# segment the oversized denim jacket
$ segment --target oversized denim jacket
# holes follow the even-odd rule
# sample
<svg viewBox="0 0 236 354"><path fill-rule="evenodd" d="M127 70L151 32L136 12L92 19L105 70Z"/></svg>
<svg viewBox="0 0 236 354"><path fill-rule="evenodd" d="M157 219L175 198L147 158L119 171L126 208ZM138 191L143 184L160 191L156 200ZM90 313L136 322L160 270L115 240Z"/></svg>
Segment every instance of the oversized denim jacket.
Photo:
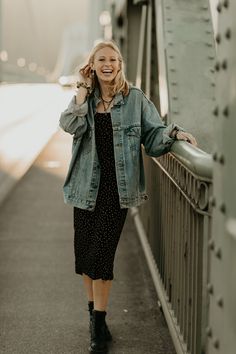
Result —
<svg viewBox="0 0 236 354"><path fill-rule="evenodd" d="M141 145L143 145L146 153L151 156L157 157L168 152L174 140L169 136L172 130L177 127L174 123L167 127L163 124L157 111L154 105L144 94L140 89L131 86L130 91L128 96L123 96L120 92L115 96L111 114L113 133L114 155L119 199L121 208L127 208L140 205L146 199L144 170ZM74 96L67 109L61 114L60 121L60 126L64 131L73 135L72 156L65 182L63 188L65 202L72 205L83 209L94 210L100 181L100 165L96 149L94 118L96 107L100 100L98 90L95 90L82 105L76 105Z"/></svg>

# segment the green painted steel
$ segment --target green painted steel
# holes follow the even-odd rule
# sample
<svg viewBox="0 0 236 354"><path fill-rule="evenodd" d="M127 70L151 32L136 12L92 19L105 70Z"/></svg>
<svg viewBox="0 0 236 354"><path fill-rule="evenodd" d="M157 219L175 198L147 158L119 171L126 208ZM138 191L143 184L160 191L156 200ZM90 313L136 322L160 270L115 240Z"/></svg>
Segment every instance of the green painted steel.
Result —
<svg viewBox="0 0 236 354"><path fill-rule="evenodd" d="M210 291L210 308L209 325L207 332L209 336L208 347L208 354L234 354L236 350L236 239L236 169L235 156L236 108L236 26L235 18L236 14L236 1L223 0L225 1L219 1L217 7L219 15L219 28L216 38L218 44L217 59L215 67L217 73L216 86L216 105L214 111L215 141L214 164L214 187L213 189L214 197L212 201L213 207L213 226L212 237L210 241L210 279L208 287Z"/></svg>
<svg viewBox="0 0 236 354"><path fill-rule="evenodd" d="M171 150L174 155L196 176L207 180L212 180L213 174L213 160L211 155L198 148L196 148L189 144L179 141L180 142L175 142L172 146Z"/></svg>
<svg viewBox="0 0 236 354"><path fill-rule="evenodd" d="M165 55L166 72L168 92L168 121L177 123L194 133L198 140L200 148L208 152L212 152L214 139L213 124L213 119L211 114L214 103L214 75L215 47L210 9L207 0L188 1L186 0L157 0L158 11L162 13L162 23L160 23L164 36L163 48L158 47L160 50L159 55Z"/></svg>

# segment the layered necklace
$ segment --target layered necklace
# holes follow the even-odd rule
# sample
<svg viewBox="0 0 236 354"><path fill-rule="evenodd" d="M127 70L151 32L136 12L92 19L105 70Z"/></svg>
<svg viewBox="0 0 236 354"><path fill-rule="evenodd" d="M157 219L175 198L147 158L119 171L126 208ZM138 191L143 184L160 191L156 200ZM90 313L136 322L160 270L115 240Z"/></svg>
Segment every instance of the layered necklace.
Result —
<svg viewBox="0 0 236 354"><path fill-rule="evenodd" d="M106 114L108 113L108 109L109 109L114 98L113 96L112 99L108 101L108 100L103 99L102 95L101 97L102 102L103 106L105 115Z"/></svg>

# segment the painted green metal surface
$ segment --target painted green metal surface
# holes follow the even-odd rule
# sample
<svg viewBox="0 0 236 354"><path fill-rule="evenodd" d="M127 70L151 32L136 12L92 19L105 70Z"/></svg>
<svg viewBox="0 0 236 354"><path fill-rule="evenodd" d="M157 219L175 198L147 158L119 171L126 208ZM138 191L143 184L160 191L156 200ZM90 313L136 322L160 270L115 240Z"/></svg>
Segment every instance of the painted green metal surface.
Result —
<svg viewBox="0 0 236 354"><path fill-rule="evenodd" d="M212 111L214 103L214 74L213 70L215 58L215 47L211 17L210 9L207 0L187 1L189 0L158 0L156 2L163 16L161 26L164 33L164 48L161 48L161 55L165 56L166 69L167 73L168 99L168 121L177 123L183 126L197 137L200 148L208 152L212 152L214 139Z"/></svg>
<svg viewBox="0 0 236 354"><path fill-rule="evenodd" d="M171 148L171 152L195 175L201 178L207 179L211 180L213 175L213 160L211 155L205 152L198 148L196 148L189 144L184 142L178 141L173 144Z"/></svg>
<svg viewBox="0 0 236 354"><path fill-rule="evenodd" d="M219 1L217 7L219 15L219 29L216 37L218 44L218 56L215 67L217 73L216 86L216 105L214 111L215 140L214 169L213 176L214 186L213 191L214 195L213 204L213 225L212 238L210 241L210 279L208 287L210 294L210 309L209 326L207 332L209 337L208 344L208 354L234 354L236 350L236 247L236 169L235 156L236 108L236 24L235 20L236 12L236 1L223 0L225 1Z"/></svg>

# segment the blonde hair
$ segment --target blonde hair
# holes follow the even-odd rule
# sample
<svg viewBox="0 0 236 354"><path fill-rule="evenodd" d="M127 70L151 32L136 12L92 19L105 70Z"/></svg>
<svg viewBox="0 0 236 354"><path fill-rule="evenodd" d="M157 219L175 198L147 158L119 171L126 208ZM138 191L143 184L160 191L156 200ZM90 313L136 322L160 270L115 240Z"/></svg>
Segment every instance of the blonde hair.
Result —
<svg viewBox="0 0 236 354"><path fill-rule="evenodd" d="M120 63L120 70L117 74L113 81L111 82L109 90L110 95L113 96L117 93L121 92L124 96L127 96L129 92L129 85L124 73L124 63L123 58L119 49L115 42L111 41L102 41L97 44L93 49L90 54L88 60L88 64L93 64L95 55L98 51L104 48L108 47L114 50L118 55L118 59ZM99 87L99 83L95 71L92 77L92 89L96 88L94 87Z"/></svg>

